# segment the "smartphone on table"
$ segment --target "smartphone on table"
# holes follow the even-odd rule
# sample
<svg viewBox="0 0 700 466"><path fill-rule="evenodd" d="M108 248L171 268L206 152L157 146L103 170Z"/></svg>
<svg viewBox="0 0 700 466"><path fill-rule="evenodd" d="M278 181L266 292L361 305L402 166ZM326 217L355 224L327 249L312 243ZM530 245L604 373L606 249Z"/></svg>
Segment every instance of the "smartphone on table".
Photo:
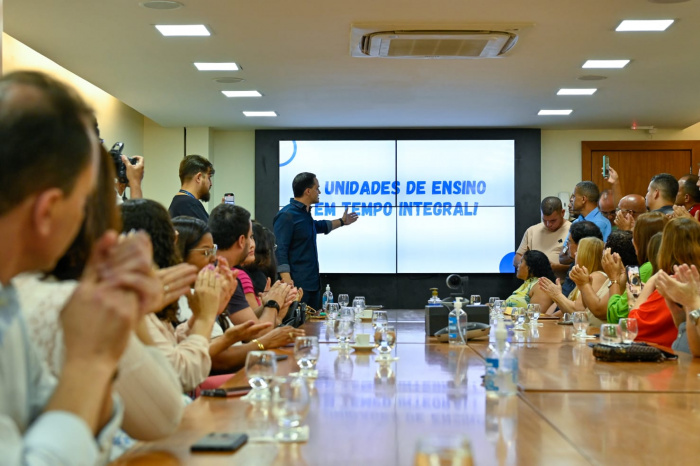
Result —
<svg viewBox="0 0 700 466"><path fill-rule="evenodd" d="M237 450L247 442L248 438L246 434L240 433L212 432L199 440L191 446L191 452L232 452Z"/></svg>
<svg viewBox="0 0 700 466"><path fill-rule="evenodd" d="M631 291L634 297L638 297L642 290L643 286L640 276L638 266L626 266L628 282Z"/></svg>
<svg viewBox="0 0 700 466"><path fill-rule="evenodd" d="M227 204L234 205L235 203L235 197L234 193L225 193L224 196L224 202Z"/></svg>
<svg viewBox="0 0 700 466"><path fill-rule="evenodd" d="M212 389L206 389L201 391L201 396L214 397L234 397L244 395L248 393L252 388L249 386L241 386L237 387L224 388Z"/></svg>

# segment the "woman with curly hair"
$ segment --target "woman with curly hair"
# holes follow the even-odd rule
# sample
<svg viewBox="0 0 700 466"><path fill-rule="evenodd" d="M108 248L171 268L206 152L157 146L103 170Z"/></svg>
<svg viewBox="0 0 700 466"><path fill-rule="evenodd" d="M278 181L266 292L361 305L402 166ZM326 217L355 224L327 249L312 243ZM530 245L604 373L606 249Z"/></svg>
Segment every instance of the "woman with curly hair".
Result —
<svg viewBox="0 0 700 466"><path fill-rule="evenodd" d="M516 277L525 281L506 301L508 307L527 307L528 304L540 304L540 309L547 309L552 304L552 300L540 287L538 281L539 277L545 277L552 281L556 279L550 263L546 255L540 251L534 250L530 250L524 254L516 272Z"/></svg>

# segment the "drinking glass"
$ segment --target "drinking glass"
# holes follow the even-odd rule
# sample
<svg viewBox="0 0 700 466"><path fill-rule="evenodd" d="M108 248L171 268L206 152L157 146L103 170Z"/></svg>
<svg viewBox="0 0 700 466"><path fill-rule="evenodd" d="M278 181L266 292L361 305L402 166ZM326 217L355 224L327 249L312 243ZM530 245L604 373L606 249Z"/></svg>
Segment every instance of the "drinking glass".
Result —
<svg viewBox="0 0 700 466"><path fill-rule="evenodd" d="M523 326L526 317L526 313L525 308L518 307L514 307L511 314L511 318L516 324L513 329L515 331L523 331L525 330Z"/></svg>
<svg viewBox="0 0 700 466"><path fill-rule="evenodd" d="M353 303L353 307L355 310L355 318L357 319L361 319L365 308L365 298L362 296L358 296L354 298Z"/></svg>
<svg viewBox="0 0 700 466"><path fill-rule="evenodd" d="M473 462L470 443L468 438L462 434L455 434L437 435L433 434L419 438L417 445L414 466L431 466L435 465L446 466L472 466Z"/></svg>
<svg viewBox="0 0 700 466"><path fill-rule="evenodd" d="M295 441L299 439L299 433L298 429L308 412L310 401L310 396L306 380L300 377L285 377L277 381L272 389L272 402L273 412L278 424L279 430L275 437L277 440L289 442Z"/></svg>
<svg viewBox="0 0 700 466"><path fill-rule="evenodd" d="M576 332L576 338L583 338L587 336L587 329L589 325L589 321L588 316L586 312L573 312L573 325Z"/></svg>
<svg viewBox="0 0 700 466"><path fill-rule="evenodd" d="M346 307L341 309L339 316L334 322L334 332L339 342L339 346L341 349L345 349L349 348L349 341L353 335L355 322L354 317L354 309Z"/></svg>
<svg viewBox="0 0 700 466"><path fill-rule="evenodd" d="M347 307L350 301L349 300L349 295L347 294L339 294L338 299L338 304L342 307Z"/></svg>
<svg viewBox="0 0 700 466"><path fill-rule="evenodd" d="M276 354L271 351L250 351L246 357L245 372L252 390L249 394L249 398L253 400L258 400L267 399L269 396L268 388L276 372Z"/></svg>
<svg viewBox="0 0 700 466"><path fill-rule="evenodd" d="M385 325L375 330L375 343L379 344L378 350L381 355L387 356L392 350L396 342L396 332L395 327L386 325Z"/></svg>
<svg viewBox="0 0 700 466"><path fill-rule="evenodd" d="M621 335L620 326L616 324L602 324L600 328L600 344L606 344L611 345L618 344L622 342Z"/></svg>
<svg viewBox="0 0 700 466"><path fill-rule="evenodd" d="M481 304L481 296L479 295L471 295L470 298L470 304L473 305L477 305Z"/></svg>
<svg viewBox="0 0 700 466"><path fill-rule="evenodd" d="M339 303L330 303L328 304L327 305L327 319L332 320L336 319L338 316L339 311L341 307Z"/></svg>
<svg viewBox="0 0 700 466"><path fill-rule="evenodd" d="M621 338L623 343L629 344L633 342L636 337L638 333L638 329L637 320L633 318L624 318L619 320L619 324L621 332Z"/></svg>
<svg viewBox="0 0 700 466"><path fill-rule="evenodd" d="M319 356L319 346L318 337L314 336L300 336L295 339L294 356L301 370L301 376L307 375L311 371L315 369L316 363Z"/></svg>
<svg viewBox="0 0 700 466"><path fill-rule="evenodd" d="M503 300L497 299L494 304L494 308L498 314L502 316L507 307L506 300Z"/></svg>
<svg viewBox="0 0 700 466"><path fill-rule="evenodd" d="M386 311L377 310L379 311L373 311L372 316L372 325L375 329L379 327L384 326L388 324L388 316Z"/></svg>
<svg viewBox="0 0 700 466"><path fill-rule="evenodd" d="M530 321L530 326L533 327L541 326L543 324L538 324L538 320L541 312L539 304L529 304L527 308L527 316Z"/></svg>

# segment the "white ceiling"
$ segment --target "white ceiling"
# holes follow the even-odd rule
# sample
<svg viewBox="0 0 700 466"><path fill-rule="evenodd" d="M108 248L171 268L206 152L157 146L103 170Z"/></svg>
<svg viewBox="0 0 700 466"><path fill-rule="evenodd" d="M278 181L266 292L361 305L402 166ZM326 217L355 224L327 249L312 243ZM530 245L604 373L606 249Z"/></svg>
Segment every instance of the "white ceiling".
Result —
<svg viewBox="0 0 700 466"><path fill-rule="evenodd" d="M179 0L186 5L179 10L163 11L145 9L135 0L4 0L5 32L106 91L163 126L207 126L222 129L374 127L530 127L553 128L628 128L633 122L664 128L683 128L700 121L700 0L677 3L653 3L648 0L262 0ZM519 43L504 58L479 60L400 60L350 57L350 25L369 22L426 24L493 23L531 22L535 25L522 33ZM665 33L614 33L621 19L677 19ZM205 23L213 33L212 37L164 38L156 31L152 24L182 24ZM583 61L591 59L631 58L632 62L623 70L582 70ZM237 72L197 72L194 61L236 61L244 69ZM560 87L599 87L593 97L555 96ZM254 99L226 99L220 90L259 90L265 97ZM280 116L272 119L244 118L242 110L276 110ZM536 116L539 109L571 108L575 111L568 117ZM246 79L244 83L223 85L212 78L235 76ZM604 75L607 80L588 82L576 79L587 74Z"/></svg>

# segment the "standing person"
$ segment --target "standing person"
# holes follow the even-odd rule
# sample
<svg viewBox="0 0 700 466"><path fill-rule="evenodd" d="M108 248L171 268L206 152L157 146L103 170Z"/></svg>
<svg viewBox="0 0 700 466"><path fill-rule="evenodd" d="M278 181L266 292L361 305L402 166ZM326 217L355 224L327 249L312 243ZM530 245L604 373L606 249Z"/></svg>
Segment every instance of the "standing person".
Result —
<svg viewBox="0 0 700 466"><path fill-rule="evenodd" d="M2 248L0 267L0 456L4 464L50 463L55 464L94 464L105 457L123 411L120 403L111 396L119 361L140 316L162 296L162 286L155 277L149 256L150 244L146 234L134 233L124 240L131 248L119 262L114 254L118 239L115 231L108 232L98 240L80 282L60 314L64 334L65 356L60 380L55 379L41 362L30 339L12 279L21 272L52 269L69 246L81 226L86 199L95 186L99 151L92 113L75 91L44 74L33 72L15 72L0 78L0 179L0 244Z"/></svg>
<svg viewBox="0 0 700 466"><path fill-rule="evenodd" d="M659 211L666 215L673 214L673 208L679 189L679 183L672 175L665 173L654 175L649 184L647 193L645 197L646 205L649 211Z"/></svg>
<svg viewBox="0 0 700 466"><path fill-rule="evenodd" d="M179 169L179 175L181 182L181 188L178 193L174 196L172 201L168 210L171 218L182 216L187 216L201 219L207 223L209 215L201 203L210 201L210 191L213 185L211 179L215 172L214 168L211 162L205 158L199 155L188 155L181 161Z"/></svg>
<svg viewBox="0 0 700 466"><path fill-rule="evenodd" d="M591 181L581 181L575 187L574 191L573 210L581 215L572 222L572 225L578 222L585 221L593 222L600 230L602 234L602 240L606 241L611 231L611 223L600 211L598 207L598 203L600 195L597 185ZM574 261L574 257L570 254L569 247L569 238L564 243L564 249L560 257L560 263L568 265Z"/></svg>
<svg viewBox="0 0 700 466"><path fill-rule="evenodd" d="M564 241L569 233L570 222L564 218L564 210L561 201L558 197L550 196L541 201L541 213L542 223L532 226L527 229L512 263L517 269L525 252L535 250L543 252L547 257L556 276L563 279L570 267L559 263L559 256L562 250Z"/></svg>
<svg viewBox="0 0 700 466"><path fill-rule="evenodd" d="M320 307L321 298L320 287L320 278L316 238L318 233L327 234L337 228L354 223L359 216L355 213L348 214L347 207L341 218L333 220L314 220L310 212L311 205L319 202L320 191L318 178L313 173L303 172L295 177L292 185L294 198L290 199L290 203L279 211L273 220L274 233L277 239L277 247L276 254L278 265L278 271L283 282L295 285L303 290L302 301L316 309Z"/></svg>
<svg viewBox="0 0 700 466"><path fill-rule="evenodd" d="M678 180L679 186L679 190L675 201L675 205L685 207L691 216L695 217L696 213L700 210L700 187L698 187L699 179L697 175L691 175L685 175Z"/></svg>

